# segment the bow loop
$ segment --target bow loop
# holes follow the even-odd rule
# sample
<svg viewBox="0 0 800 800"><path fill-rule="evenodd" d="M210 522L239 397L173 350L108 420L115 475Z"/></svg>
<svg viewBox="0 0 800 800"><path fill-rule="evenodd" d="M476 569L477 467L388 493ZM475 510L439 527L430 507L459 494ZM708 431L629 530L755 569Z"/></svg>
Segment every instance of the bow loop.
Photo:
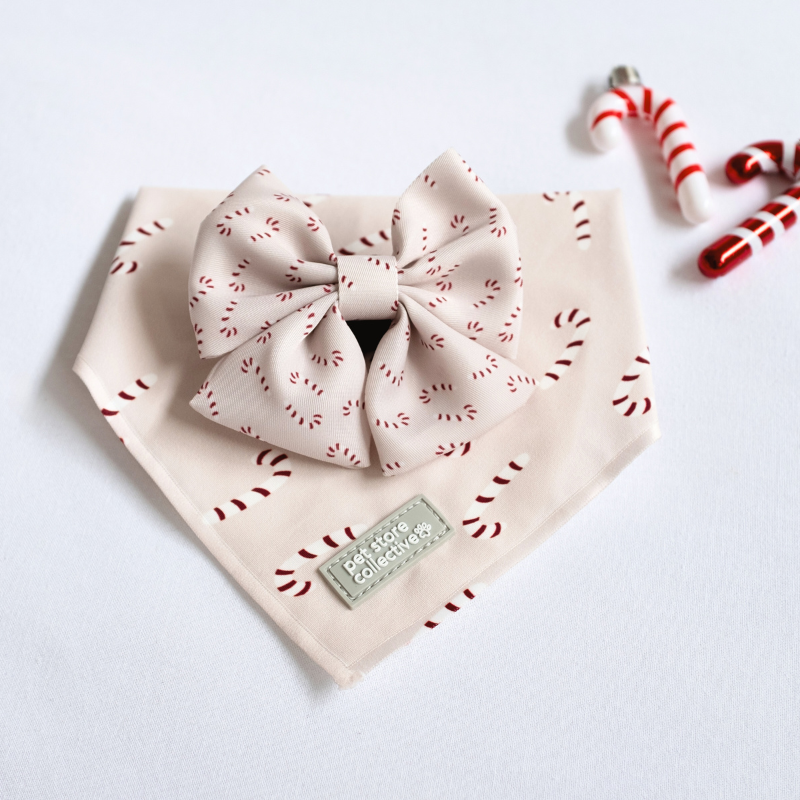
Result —
<svg viewBox="0 0 800 800"><path fill-rule="evenodd" d="M339 308L344 320L373 320L392 319L396 314L398 306L398 273L396 261L393 256L346 256L340 255L337 262Z"/></svg>
<svg viewBox="0 0 800 800"><path fill-rule="evenodd" d="M516 230L508 211L452 149L431 164L399 199L392 218L393 255L334 256L328 231L315 214L263 167L251 175L214 210L200 227L190 281L190 308L201 357L229 354L216 364L191 406L210 419L268 442L329 463L354 468L368 467L373 441L385 476L403 473L448 452L446 443L473 440L506 418L528 400L535 382L511 380L522 372L504 357L516 354L522 318L522 288ZM378 345L369 367L347 320L394 320Z"/></svg>

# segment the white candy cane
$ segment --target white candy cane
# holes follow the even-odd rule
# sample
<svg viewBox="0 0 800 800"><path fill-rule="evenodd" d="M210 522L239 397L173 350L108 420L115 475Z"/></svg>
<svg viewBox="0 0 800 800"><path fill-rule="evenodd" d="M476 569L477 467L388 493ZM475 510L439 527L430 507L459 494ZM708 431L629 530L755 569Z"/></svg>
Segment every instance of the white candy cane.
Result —
<svg viewBox="0 0 800 800"><path fill-rule="evenodd" d="M123 256L128 254L133 246L142 241L156 235L172 226L174 221L170 218L162 218L140 226L131 232L120 242L111 265L110 274L122 273L129 274L135 271L138 267L138 262L133 260L129 261L123 260Z"/></svg>
<svg viewBox="0 0 800 800"><path fill-rule="evenodd" d="M386 245L391 251L391 231L387 229L383 229L374 233L364 236L342 248L337 251L338 255L350 256L372 251L377 251L378 248L383 249Z"/></svg>
<svg viewBox="0 0 800 800"><path fill-rule="evenodd" d="M470 585L454 597L444 606L427 620L415 635L415 637L437 627L454 613L458 611L464 606L466 602L473 599L485 589L487 588L487 584L479 583L475 583Z"/></svg>
<svg viewBox="0 0 800 800"><path fill-rule="evenodd" d="M146 374L129 385L119 392L106 406L101 409L104 416L115 416L126 406L152 387L157 381L157 376L154 374Z"/></svg>
<svg viewBox="0 0 800 800"><path fill-rule="evenodd" d="M683 216L690 222L695 224L708 220L712 211L710 188L691 139L684 113L673 100L641 85L638 73L632 67L618 67L613 70L610 79L611 89L600 96L591 106L588 116L590 139L601 152L617 147L622 137L621 120L626 117L641 117L653 124Z"/></svg>
<svg viewBox="0 0 800 800"><path fill-rule="evenodd" d="M612 405L618 413L626 417L643 415L649 412L653 406L651 398L646 396L638 400L631 399L631 391L645 372L650 368L649 351L647 346L633 361L622 377L612 398Z"/></svg>
<svg viewBox="0 0 800 800"><path fill-rule="evenodd" d="M310 579L300 580L294 577L297 572L310 561L315 560L339 548L343 544L356 539L360 535L368 529L366 524L351 525L328 535L301 549L282 564L274 573L274 579L276 587L280 592L287 592L293 596L298 597L306 594L312 590L314 585Z"/></svg>
<svg viewBox="0 0 800 800"><path fill-rule="evenodd" d="M258 465L267 464L273 472L267 480L236 498L210 510L204 514L204 520L210 524L221 522L258 503L278 490L288 479L291 475L291 462L287 454L277 451L273 456L270 448L256 455L253 460ZM272 458L268 458L272 454Z"/></svg>
<svg viewBox="0 0 800 800"><path fill-rule="evenodd" d="M487 504L493 502L500 493L524 468L530 460L529 454L522 453L509 462L491 481L476 498L465 514L462 524L468 534L475 538L479 538L489 533L486 539L494 538L502 532L502 523L496 522L486 524L481 522L481 517L486 508Z"/></svg>
<svg viewBox="0 0 800 800"><path fill-rule="evenodd" d="M559 312L552 323L550 328L561 328L571 325L575 328L576 337L569 342L565 350L549 369L541 379L537 380L537 386L542 390L547 390L557 382L571 365L584 343L590 324L590 317L578 308Z"/></svg>
<svg viewBox="0 0 800 800"><path fill-rule="evenodd" d="M587 205L582 193L575 191L565 191L562 195L567 198L572 208L576 243L579 249L586 250L591 246L591 228ZM563 193L559 192L550 192L542 194L543 199L548 203L554 203L558 197Z"/></svg>

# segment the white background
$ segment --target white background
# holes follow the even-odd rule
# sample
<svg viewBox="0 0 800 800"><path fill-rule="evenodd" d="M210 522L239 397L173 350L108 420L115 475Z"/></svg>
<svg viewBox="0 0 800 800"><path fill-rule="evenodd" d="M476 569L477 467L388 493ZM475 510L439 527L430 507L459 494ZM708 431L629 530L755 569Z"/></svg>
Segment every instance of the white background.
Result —
<svg viewBox="0 0 800 800"><path fill-rule="evenodd" d="M800 797L800 481L797 394L800 389L800 229L724 279L708 282L693 266L700 250L787 185L777 178L734 189L723 178L725 159L752 140L800 136L800 6L795 2L393 2L21 2L4 6L0 31L0 214L2 378L0 574L0 798L11 798L734 798ZM398 194L426 164L452 144L496 193L622 187L652 355L663 438L552 539L451 621L386 660L355 688L341 692L228 578L118 441L70 369L96 305L132 196L142 184L229 189L263 161L297 192ZM634 121L620 150L603 156L590 150L583 117L614 63L635 63L648 84L679 99L712 182L717 211L713 221L694 229L681 221L652 132Z"/></svg>

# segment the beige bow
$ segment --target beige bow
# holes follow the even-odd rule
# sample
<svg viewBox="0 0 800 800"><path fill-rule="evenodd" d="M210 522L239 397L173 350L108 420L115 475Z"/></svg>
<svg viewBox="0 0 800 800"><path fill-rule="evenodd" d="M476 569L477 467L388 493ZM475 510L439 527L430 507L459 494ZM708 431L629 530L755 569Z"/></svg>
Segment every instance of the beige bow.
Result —
<svg viewBox="0 0 800 800"><path fill-rule="evenodd" d="M254 172L207 217L199 231L190 279L191 314L201 356L209 359L228 353L214 367L191 405L210 419L257 438L319 460L352 468L369 467L371 444L374 440L383 473L390 476L411 470L485 433L526 403L535 382L505 357L515 357L521 328L522 292L516 228L506 208L453 149L440 156L415 180L398 201L391 220L392 255L335 255L328 232L313 212L264 167ZM348 322L355 320L392 320L369 364Z"/></svg>

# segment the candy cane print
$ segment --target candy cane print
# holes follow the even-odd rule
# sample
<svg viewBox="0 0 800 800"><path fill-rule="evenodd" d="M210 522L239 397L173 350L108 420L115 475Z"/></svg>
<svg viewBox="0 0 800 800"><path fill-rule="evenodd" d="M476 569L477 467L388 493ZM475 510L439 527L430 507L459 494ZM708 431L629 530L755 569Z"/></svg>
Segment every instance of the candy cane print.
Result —
<svg viewBox="0 0 800 800"><path fill-rule="evenodd" d="M551 328L556 329L570 325L574 326L576 337L570 341L562 354L548 370L542 378L536 381L536 385L542 390L546 390L553 386L564 374L571 365L584 343L591 321L590 317L578 308L559 312L551 324Z"/></svg>
<svg viewBox="0 0 800 800"><path fill-rule="evenodd" d="M575 230L576 242L579 249L586 250L591 246L591 230L587 207L585 200L580 192L571 192L568 193L572 207Z"/></svg>
<svg viewBox="0 0 800 800"><path fill-rule="evenodd" d="M122 273L129 274L136 271L139 262L122 260L123 255L127 254L134 245L167 229L173 225L173 220L169 218L162 218L138 227L124 238L119 244L111 265L110 274Z"/></svg>
<svg viewBox="0 0 800 800"><path fill-rule="evenodd" d="M437 445L436 454L438 456L452 457L450 456L462 457L466 456L471 450L471 442L467 442L453 443Z"/></svg>
<svg viewBox="0 0 800 800"><path fill-rule="evenodd" d="M420 629L416 632L415 637L437 627L454 613L458 611L464 606L466 602L472 600L485 589L487 588L487 584L479 583L475 583L470 585L454 597L426 621Z"/></svg>
<svg viewBox="0 0 800 800"><path fill-rule="evenodd" d="M582 250L587 250L591 244L591 229L587 206L582 193L574 191L567 191L562 194L569 200L572 209L576 241L577 246ZM561 192L550 192L542 194L543 199L548 203L554 203Z"/></svg>
<svg viewBox="0 0 800 800"><path fill-rule="evenodd" d="M377 248L387 242L391 245L391 230L382 229L370 235L361 237L357 240L340 249L336 252L340 255L349 256L360 254Z"/></svg>
<svg viewBox="0 0 800 800"><path fill-rule="evenodd" d="M486 524L481 522L481 517L487 505L495 500L500 493L524 468L530 460L529 454L522 453L509 462L491 481L476 498L465 514L462 524L467 533L474 538L480 538L491 529L490 535L485 537L487 539L494 538L502 532L502 523L496 522Z"/></svg>
<svg viewBox="0 0 800 800"><path fill-rule="evenodd" d="M205 521L211 524L223 521L251 507L277 491L288 479L291 475L291 462L287 454L276 451L272 458L267 459L273 452L270 448L255 455L252 461L259 465L268 464L272 471L270 477L264 482L254 487L250 490L218 507L215 507L203 515Z"/></svg>
<svg viewBox="0 0 800 800"><path fill-rule="evenodd" d="M635 358L622 377L614 393L612 400L612 405L618 413L626 417L643 415L649 412L653 406L651 398L646 396L638 400L631 399L631 391L643 375L650 367L649 348L645 347Z"/></svg>
<svg viewBox="0 0 800 800"><path fill-rule="evenodd" d="M312 590L314 585L310 579L300 581L294 577L297 571L310 561L337 549L344 543L354 540L369 527L365 524L351 525L328 535L301 549L284 562L274 573L275 587L281 592L287 592L296 597L303 596Z"/></svg>
<svg viewBox="0 0 800 800"><path fill-rule="evenodd" d="M146 391L150 389L157 381L157 376L154 374L147 374L127 386L114 397L106 406L101 409L103 415L108 416L115 416L126 406L142 395Z"/></svg>
<svg viewBox="0 0 800 800"><path fill-rule="evenodd" d="M698 258L698 266L701 272L708 277L715 278L726 274L749 258L794 225L800 212L800 181L775 198L758 212L704 250ZM726 173L731 181L738 184L745 182L760 174L770 172L781 172L796 181L800 175L800 142L794 146L775 141L767 141L754 144L731 157L726 167Z"/></svg>
<svg viewBox="0 0 800 800"><path fill-rule="evenodd" d="M707 178L699 162L683 112L674 101L642 85L637 71L631 67L617 67L612 71L609 81L611 89L600 96L591 106L588 116L590 139L600 151L607 151L617 146L622 138L621 120L626 117L641 117L653 123L684 219L694 224L709 220L712 210L711 196Z"/></svg>

